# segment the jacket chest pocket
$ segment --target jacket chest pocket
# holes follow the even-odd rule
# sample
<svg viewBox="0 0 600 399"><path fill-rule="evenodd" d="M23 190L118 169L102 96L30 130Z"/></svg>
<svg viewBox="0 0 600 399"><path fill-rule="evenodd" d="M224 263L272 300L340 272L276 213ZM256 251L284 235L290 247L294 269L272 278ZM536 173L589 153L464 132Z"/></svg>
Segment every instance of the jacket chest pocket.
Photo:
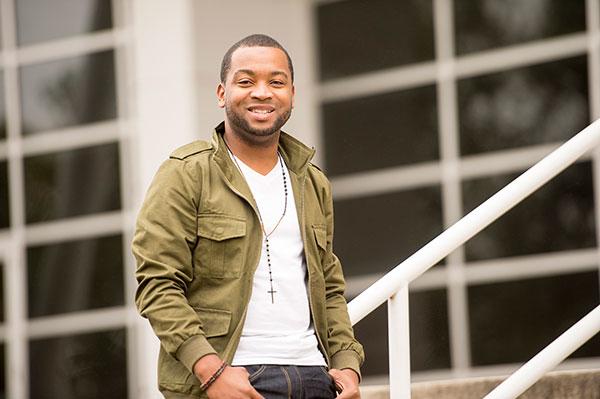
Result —
<svg viewBox="0 0 600 399"><path fill-rule="evenodd" d="M244 220L239 218L223 215L199 215L197 232L198 236L198 244L195 250L194 257L194 262L199 274L202 276L216 278L236 278L240 276L245 259L247 246L246 233L246 224Z"/></svg>

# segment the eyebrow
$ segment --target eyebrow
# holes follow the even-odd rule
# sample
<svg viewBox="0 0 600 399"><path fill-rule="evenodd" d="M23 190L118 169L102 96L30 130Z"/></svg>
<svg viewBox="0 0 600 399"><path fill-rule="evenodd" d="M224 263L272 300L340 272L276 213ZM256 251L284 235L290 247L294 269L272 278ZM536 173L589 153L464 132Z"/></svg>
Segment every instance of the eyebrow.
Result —
<svg viewBox="0 0 600 399"><path fill-rule="evenodd" d="M247 74L251 76L256 76L256 74L253 70L247 69L240 69L235 71L234 76L234 77L240 74ZM272 76L282 75L288 78L288 74L286 72L282 71L275 71L270 74Z"/></svg>

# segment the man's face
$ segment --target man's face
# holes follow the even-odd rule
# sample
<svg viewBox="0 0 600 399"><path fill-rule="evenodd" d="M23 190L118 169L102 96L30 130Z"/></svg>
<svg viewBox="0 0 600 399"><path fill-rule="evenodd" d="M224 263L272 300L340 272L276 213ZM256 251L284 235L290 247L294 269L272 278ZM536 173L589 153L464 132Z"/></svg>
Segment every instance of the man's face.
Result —
<svg viewBox="0 0 600 399"><path fill-rule="evenodd" d="M240 47L231 56L231 66L224 84L222 82L217 88L217 94L220 108L225 108L227 125L244 139L256 142L277 133L290 117L292 108L295 89L291 80L291 74L285 53L280 49L268 47Z"/></svg>

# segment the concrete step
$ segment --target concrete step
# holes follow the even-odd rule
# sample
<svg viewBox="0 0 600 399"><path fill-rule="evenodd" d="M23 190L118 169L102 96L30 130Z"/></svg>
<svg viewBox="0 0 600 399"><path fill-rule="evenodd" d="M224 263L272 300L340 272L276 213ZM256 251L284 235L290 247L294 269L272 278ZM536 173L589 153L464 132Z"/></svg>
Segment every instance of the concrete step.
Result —
<svg viewBox="0 0 600 399"><path fill-rule="evenodd" d="M600 399L600 369L594 370L561 371L549 373L518 398L520 399ZM507 377L486 377L484 378L475 378L415 383L411 384L411 399L481 399ZM389 399L389 386L365 386L361 388L361 399Z"/></svg>

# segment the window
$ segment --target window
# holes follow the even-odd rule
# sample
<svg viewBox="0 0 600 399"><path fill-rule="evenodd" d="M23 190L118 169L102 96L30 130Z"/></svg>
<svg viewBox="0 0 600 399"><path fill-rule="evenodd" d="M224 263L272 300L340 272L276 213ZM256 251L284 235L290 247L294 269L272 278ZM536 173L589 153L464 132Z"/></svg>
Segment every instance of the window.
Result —
<svg viewBox="0 0 600 399"><path fill-rule="evenodd" d="M592 166L590 162L575 164L562 173L472 239L466 243L466 259L472 261L530 254L578 249L595 247L596 243ZM517 174L506 176L492 176L463 182L463 197L465 204L465 211L471 210L516 178Z"/></svg>
<svg viewBox="0 0 600 399"><path fill-rule="evenodd" d="M29 247L27 253L28 269L28 295L29 317L35 317L124 305L124 274L122 254L122 236L116 235Z"/></svg>
<svg viewBox="0 0 600 399"><path fill-rule="evenodd" d="M321 131L326 170L332 182L335 211L335 251L342 261L351 297L366 285L395 266L522 173L545 155L600 117L600 109L589 100L600 96L598 71L587 68L600 58L595 42L600 26L585 14L597 11L593 2L549 0L531 1L377 1L344 0L315 2L318 53ZM600 181L596 174L598 155L587 155L446 258L442 264L427 272L410 290L412 366L417 378L430 378L433 369L437 378L451 378L456 370L485 374L487 365L510 372L510 364L525 360L590 310L599 293L596 223L599 211L596 198ZM354 327L368 354L363 375L366 382L380 383L387 373L387 315L383 306ZM576 366L580 358L600 358L597 338L566 361Z"/></svg>
<svg viewBox="0 0 600 399"><path fill-rule="evenodd" d="M21 81L21 100L23 133L27 135L42 131L56 129L114 119L116 115L116 108L114 51L110 50L91 54L24 66L20 69Z"/></svg>
<svg viewBox="0 0 600 399"><path fill-rule="evenodd" d="M120 209L120 197L118 144L112 143L98 146L81 148L74 150L28 157L24 159L25 175L25 189L27 222L30 223L115 210Z"/></svg>
<svg viewBox="0 0 600 399"><path fill-rule="evenodd" d="M409 295L411 370L416 372L426 370L450 368L449 335L446 293L444 289L413 292ZM389 373L388 344L387 305L382 305L354 327L356 337L363 345L365 351L368 355L362 368L362 374L367 375L384 375Z"/></svg>
<svg viewBox="0 0 600 399"><path fill-rule="evenodd" d="M579 1L566 2L559 0L525 1L495 1L483 2L475 0L454 0L455 34L457 53L462 54L511 45L573 33L585 31L586 27L585 14L585 1Z"/></svg>
<svg viewBox="0 0 600 399"><path fill-rule="evenodd" d="M346 0L318 6L316 16L319 31L318 42L321 79L326 80L421 61L434 59L432 4L430 0L406 0L399 3L393 0Z"/></svg>
<svg viewBox="0 0 600 399"><path fill-rule="evenodd" d="M29 391L31 398L127 398L129 393L127 335L132 325L127 316L131 302L126 291L123 223L128 193L122 193L121 184L131 165L123 165L126 116L119 105L126 101L124 55L131 39L123 35L122 17L126 2L89 0L55 0L48 2L21 0L12 2L0 11L15 10L11 15L2 15L1 37L0 96L0 256L5 248L24 255L4 259L0 276L0 289L6 284L12 289L0 293L0 318L5 335L0 353L0 397L12 397L14 392ZM29 359L21 359L28 353L14 350L9 358L5 352L8 348L28 348ZM14 309L6 313L3 300ZM7 279L4 268L12 272ZM8 203L16 197L18 203Z"/></svg>
<svg viewBox="0 0 600 399"><path fill-rule="evenodd" d="M0 160L0 229L5 228L9 226L9 194L8 173L7 162Z"/></svg>
<svg viewBox="0 0 600 399"><path fill-rule="evenodd" d="M111 2L103 0L79 0L75 1L65 0L54 0L50 2L41 2L34 0L20 0L15 2L18 43L20 46L47 41L55 39L66 38L97 31L113 28ZM56 23L55 18L60 18L60 23ZM67 14L69 18L64 18Z"/></svg>
<svg viewBox="0 0 600 399"><path fill-rule="evenodd" d="M486 365L504 363L519 363L528 360L591 310L597 305L599 296L597 271L562 275L469 286L468 294L472 360L474 365ZM571 356L576 357L600 356L600 336L596 336Z"/></svg>
<svg viewBox="0 0 600 399"><path fill-rule="evenodd" d="M572 58L485 75L461 80L458 85L461 154L466 155L522 147L531 145L563 141L582 129L589 123L587 64L587 58L580 56Z"/></svg>
<svg viewBox="0 0 600 399"><path fill-rule="evenodd" d="M335 226L334 247L343 264L346 275L351 276L387 272L442 231L441 193L438 187L426 187L411 190L389 193L373 196L339 200L334 203L335 211Z"/></svg>
<svg viewBox="0 0 600 399"><path fill-rule="evenodd" d="M420 162L438 160L436 98L434 86L428 86L419 88L324 104L323 109L323 125L326 155L326 169L331 176L377 169Z"/></svg>
<svg viewBox="0 0 600 399"><path fill-rule="evenodd" d="M31 340L29 348L29 364L31 372L29 391L32 398L49 399L59 398L70 399L76 399L127 398L127 381L126 336L125 330L115 330Z"/></svg>

